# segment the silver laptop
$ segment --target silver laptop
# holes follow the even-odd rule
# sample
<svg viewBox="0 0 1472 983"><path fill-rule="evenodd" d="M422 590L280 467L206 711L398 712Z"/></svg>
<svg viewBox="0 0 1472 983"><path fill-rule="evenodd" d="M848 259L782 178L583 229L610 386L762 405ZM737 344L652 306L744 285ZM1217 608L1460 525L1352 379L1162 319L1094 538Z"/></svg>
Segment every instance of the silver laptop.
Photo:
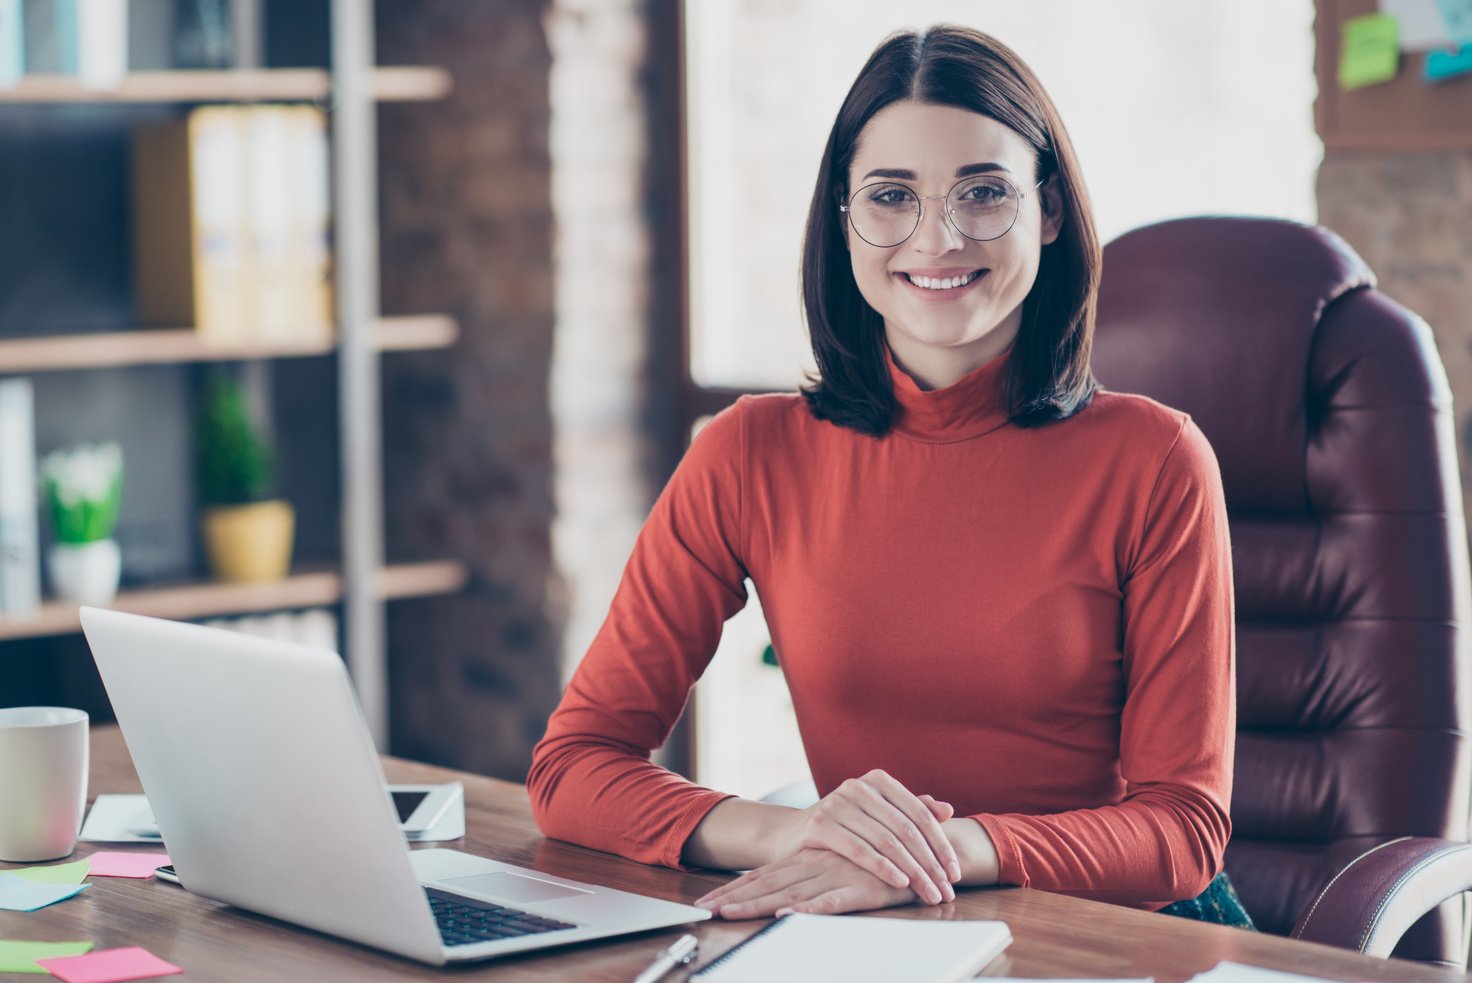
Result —
<svg viewBox="0 0 1472 983"><path fill-rule="evenodd" d="M376 753L341 659L335 653L218 630L82 607L84 630L173 864L190 892L430 964L475 960L698 921L711 916L703 909L578 882L449 849L408 850Z"/></svg>

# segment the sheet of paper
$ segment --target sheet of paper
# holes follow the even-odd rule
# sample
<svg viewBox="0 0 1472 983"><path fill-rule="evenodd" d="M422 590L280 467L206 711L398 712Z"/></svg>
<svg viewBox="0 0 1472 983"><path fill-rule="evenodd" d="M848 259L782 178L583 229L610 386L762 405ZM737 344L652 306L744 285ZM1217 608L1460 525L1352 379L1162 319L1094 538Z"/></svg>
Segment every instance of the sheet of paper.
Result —
<svg viewBox="0 0 1472 983"><path fill-rule="evenodd" d="M45 975L48 970L36 964L34 960L84 954L92 950L93 942L40 942L16 940L0 940L0 973L25 973Z"/></svg>
<svg viewBox="0 0 1472 983"><path fill-rule="evenodd" d="M33 911L74 896L90 885L36 883L10 873L0 873L0 908L15 911Z"/></svg>
<svg viewBox="0 0 1472 983"><path fill-rule="evenodd" d="M95 877L153 878L157 867L169 865L171 861L167 855L162 853L135 853L102 852L91 855L91 875Z"/></svg>
<svg viewBox="0 0 1472 983"><path fill-rule="evenodd" d="M1398 23L1399 43L1401 50L1409 52L1424 51L1444 47L1451 43L1445 25L1437 6L1437 0L1380 0L1379 11L1394 17Z"/></svg>
<svg viewBox="0 0 1472 983"><path fill-rule="evenodd" d="M79 884L87 877L91 863L90 857L68 863L15 869L9 872L34 883L55 884Z"/></svg>
<svg viewBox="0 0 1472 983"><path fill-rule="evenodd" d="M1391 80L1397 74L1399 66L1398 26L1395 18L1386 14L1369 14L1344 21L1337 78L1342 89L1352 90Z"/></svg>
<svg viewBox="0 0 1472 983"><path fill-rule="evenodd" d="M139 946L98 951L83 955L46 959L38 963L54 976L68 983L115 983L184 973L183 969L160 958Z"/></svg>
<svg viewBox="0 0 1472 983"><path fill-rule="evenodd" d="M1322 978L1305 976L1226 961L1207 971L1196 975L1189 983L1326 983Z"/></svg>
<svg viewBox="0 0 1472 983"><path fill-rule="evenodd" d="M149 809L146 797L142 795L98 795L81 830L79 840L88 842L163 844L159 836L144 836L129 832L129 828L134 826L138 817Z"/></svg>

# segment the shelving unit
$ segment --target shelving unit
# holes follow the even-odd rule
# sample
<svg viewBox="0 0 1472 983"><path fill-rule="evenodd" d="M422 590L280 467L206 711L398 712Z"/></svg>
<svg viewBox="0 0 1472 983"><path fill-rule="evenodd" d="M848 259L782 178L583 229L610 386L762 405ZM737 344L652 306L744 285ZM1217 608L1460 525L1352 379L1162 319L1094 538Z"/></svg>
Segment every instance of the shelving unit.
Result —
<svg viewBox="0 0 1472 983"><path fill-rule="evenodd" d="M179 620L333 604L341 605L344 653L372 734L386 750L388 714L384 603L388 600L455 593L467 584L467 568L457 561L389 565L384 559L379 359L383 353L449 347L460 332L455 319L439 314L382 318L378 299L376 107L378 103L443 99L454 84L448 72L434 67L376 67L371 0L330 0L331 68L138 72L108 90L88 89L71 77L28 76L0 93L0 105L114 105L284 101L312 101L329 110L331 123L336 337L332 339L225 346L210 343L187 328L118 330L103 333L0 338L0 375L189 363L336 356L342 531L341 562L332 568L306 568L274 585L234 585L209 582L183 583L121 593L113 604L117 609ZM0 619L0 642L74 633L80 628L75 605L48 603L33 617Z"/></svg>
<svg viewBox="0 0 1472 983"><path fill-rule="evenodd" d="M336 339L244 345L221 345L208 342L189 328L138 330L27 338L0 339L0 369L9 374L131 366L321 356L337 350ZM460 334L454 318L438 315L377 319L369 345L378 352L437 349L452 346Z"/></svg>
<svg viewBox="0 0 1472 983"><path fill-rule="evenodd" d="M120 592L110 607L116 610L175 620L192 620L278 610L302 609L339 603L343 596L343 579L338 572L328 569L298 571L282 581L260 584L232 584L210 581L177 584ZM381 569L376 580L376 595L380 601L454 593L464 587L468 574L464 565L451 561L394 565ZM0 641L70 634L81 630L77 604L49 602L34 616L22 618L0 617Z"/></svg>
<svg viewBox="0 0 1472 983"><path fill-rule="evenodd" d="M168 103L294 101L324 100L332 93L332 77L327 71L314 69L263 69L259 70L142 72L127 75L117 87L109 89L86 88L74 77L37 75L23 77L14 88L0 88L0 103ZM453 88L449 74L439 69L415 67L387 67L371 70L370 93L375 101L425 101L443 98Z"/></svg>

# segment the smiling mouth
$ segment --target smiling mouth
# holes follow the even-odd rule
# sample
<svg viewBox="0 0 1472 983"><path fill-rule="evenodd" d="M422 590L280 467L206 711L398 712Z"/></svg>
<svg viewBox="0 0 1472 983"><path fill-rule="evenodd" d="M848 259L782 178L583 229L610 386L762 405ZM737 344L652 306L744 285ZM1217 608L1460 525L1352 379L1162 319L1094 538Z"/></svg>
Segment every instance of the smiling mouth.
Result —
<svg viewBox="0 0 1472 983"><path fill-rule="evenodd" d="M962 276L935 278L904 273L900 274L906 281L915 286L926 290L939 291L953 289L969 285L985 272L985 270L975 270Z"/></svg>

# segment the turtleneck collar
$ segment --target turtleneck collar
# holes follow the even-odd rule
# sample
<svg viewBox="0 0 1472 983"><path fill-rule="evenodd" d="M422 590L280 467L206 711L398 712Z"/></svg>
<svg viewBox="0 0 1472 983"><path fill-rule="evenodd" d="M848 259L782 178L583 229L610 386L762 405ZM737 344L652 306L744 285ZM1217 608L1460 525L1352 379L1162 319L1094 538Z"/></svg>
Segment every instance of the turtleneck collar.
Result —
<svg viewBox="0 0 1472 983"><path fill-rule="evenodd" d="M928 391L923 390L897 365L889 348L886 344L884 348L897 406L894 430L913 438L936 443L960 441L989 433L1006 424L1009 420L1005 395L1006 371L1012 348L945 388Z"/></svg>

